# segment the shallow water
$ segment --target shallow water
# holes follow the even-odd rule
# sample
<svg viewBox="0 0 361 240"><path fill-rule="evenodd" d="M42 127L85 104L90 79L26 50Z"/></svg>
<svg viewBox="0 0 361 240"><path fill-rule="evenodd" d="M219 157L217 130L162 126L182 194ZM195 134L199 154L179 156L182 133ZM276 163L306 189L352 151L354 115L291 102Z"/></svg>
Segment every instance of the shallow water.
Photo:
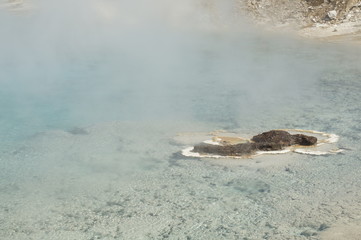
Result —
<svg viewBox="0 0 361 240"><path fill-rule="evenodd" d="M318 239L321 232L336 222L353 223L360 221L361 199L360 119L361 115L361 68L360 47L326 43L309 42L289 36L271 35L248 29L240 22L227 28L202 28L203 24L188 24L183 15L176 21L165 22L152 14L144 15L144 11L134 13L140 20L136 24L117 15L110 18L95 14L98 8L92 8L80 1L81 10L68 11L69 7L60 4L58 11L40 1L35 1L40 5L32 12L18 15L7 11L1 12L0 101L1 164L0 177L0 239ZM179 155L179 151L209 132L220 129L241 134L256 134L262 131L281 128L302 128L340 134L339 147L350 149L343 154L331 156L305 156L292 154L282 156L267 156L239 161L183 158ZM180 133L190 136L188 141L178 142L175 137ZM122 6L109 2L117 11ZM153 6L151 10L159 13L158 8ZM131 4L127 8L134 10Z"/></svg>

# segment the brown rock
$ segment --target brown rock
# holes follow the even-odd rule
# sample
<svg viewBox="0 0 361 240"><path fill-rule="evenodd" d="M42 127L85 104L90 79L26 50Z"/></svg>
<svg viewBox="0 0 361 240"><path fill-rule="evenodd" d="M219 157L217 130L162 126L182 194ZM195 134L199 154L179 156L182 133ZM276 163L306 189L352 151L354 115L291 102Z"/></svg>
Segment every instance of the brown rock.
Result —
<svg viewBox="0 0 361 240"><path fill-rule="evenodd" d="M257 142L278 143L285 147L297 144L307 146L313 145L317 143L317 138L312 136L308 136L303 134L298 134L292 135L286 131L280 130L270 130L272 131L262 133L253 137L251 141Z"/></svg>
<svg viewBox="0 0 361 240"><path fill-rule="evenodd" d="M285 131L279 130L270 130L272 131L265 132L255 136L251 139L253 142L260 143L275 143L280 144L283 146L289 146L293 144L293 138L291 134Z"/></svg>
<svg viewBox="0 0 361 240"><path fill-rule="evenodd" d="M316 137L299 134L292 135L286 131L278 130L272 130L268 132L265 132L255 136L251 140L254 142L240 143L241 144L215 145L202 143L195 146L194 147L193 151L203 154L212 154L224 156L235 156L250 155L260 150L263 151L272 151L281 150L285 147L297 144L307 146L314 145L317 141Z"/></svg>
<svg viewBox="0 0 361 240"><path fill-rule="evenodd" d="M317 138L312 136L309 136L301 134L294 134L296 135L292 135L294 142L294 144L297 144L305 146L309 146L313 145L317 143Z"/></svg>
<svg viewBox="0 0 361 240"><path fill-rule="evenodd" d="M203 154L212 154L224 156L235 156L250 155L254 153L259 150L264 151L272 151L284 149L282 145L278 143L267 143L263 142L261 143L246 143L231 145L224 145L226 146L219 145L215 145L203 143L198 145L195 145L193 151L196 152Z"/></svg>
<svg viewBox="0 0 361 240"><path fill-rule="evenodd" d="M250 154L254 153L257 149L255 144L253 143L247 143L231 145L224 145L226 146L208 144L202 143L203 144L195 145L193 151L196 152L203 154L212 154L224 156L238 156Z"/></svg>

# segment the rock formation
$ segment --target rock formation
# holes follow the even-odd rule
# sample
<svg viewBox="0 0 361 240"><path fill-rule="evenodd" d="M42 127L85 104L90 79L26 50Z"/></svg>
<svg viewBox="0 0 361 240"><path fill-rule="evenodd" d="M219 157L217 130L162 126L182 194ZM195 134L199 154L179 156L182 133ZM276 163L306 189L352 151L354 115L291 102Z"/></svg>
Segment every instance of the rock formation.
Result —
<svg viewBox="0 0 361 240"><path fill-rule="evenodd" d="M250 142L237 144L216 145L203 143L198 145L194 146L193 152L204 154L209 154L225 156L235 156L250 155L258 151L274 151L281 150L288 146L297 145L309 146L314 145L318 142L316 137L299 134L292 135L286 131L278 130L272 130L267 132L262 133L253 137Z"/></svg>
<svg viewBox="0 0 361 240"><path fill-rule="evenodd" d="M302 1L286 0L282 1L276 0L247 0L241 3L241 8L245 9L248 14L258 22L267 22L273 24L273 25L288 24L292 23L304 27L316 23L328 23L335 24L347 21L357 21L361 19L360 11L361 9L361 0L300 0Z"/></svg>
<svg viewBox="0 0 361 240"><path fill-rule="evenodd" d="M253 137L251 140L256 143L276 143L280 144L284 147L286 146L297 145L295 144L307 146L313 145L317 142L317 138L316 137L299 134L292 135L286 131L278 130L273 130L271 131L262 133Z"/></svg>

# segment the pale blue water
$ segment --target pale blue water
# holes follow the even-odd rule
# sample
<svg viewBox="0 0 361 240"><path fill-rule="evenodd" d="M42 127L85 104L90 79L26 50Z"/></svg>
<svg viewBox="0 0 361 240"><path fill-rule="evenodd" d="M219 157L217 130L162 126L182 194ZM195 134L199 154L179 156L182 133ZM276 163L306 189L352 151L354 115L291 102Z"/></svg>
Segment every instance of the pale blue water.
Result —
<svg viewBox="0 0 361 240"><path fill-rule="evenodd" d="M302 107L306 104L305 97L311 96L317 100L318 95L313 96L317 91L314 87L318 78L328 71L328 64L334 64L332 60L337 53L330 44L307 45L299 40L268 37L252 32L241 32L236 34L222 33L184 33L169 29L160 36L155 36L151 32L128 37L142 38L131 45L135 52L127 48L128 41L119 36L113 36L111 32L105 32L101 38L95 31L93 36L83 35L85 43L71 42L71 36L61 32L63 44L56 42L53 35L46 36L40 41L31 39L39 32L38 26L31 22L37 20L35 15L29 19L16 16L6 16L25 21L17 23L15 27L27 28L27 31L13 32L7 33L2 47L8 51L1 58L1 120L2 124L1 133L9 138L27 135L48 129L67 128L80 125L84 126L98 122L118 120L142 121L164 119L191 119L208 122L219 122L228 127L237 126L242 118L248 121L254 115L262 119L268 118L267 114L281 112L283 108L293 108L297 105ZM157 37L163 43L155 44L152 50L147 41L158 41ZM24 39L23 45L19 45L14 39ZM87 39L95 37L94 43L88 44ZM25 39L29 39L30 45L26 44ZM317 62L323 62L321 67Z"/></svg>

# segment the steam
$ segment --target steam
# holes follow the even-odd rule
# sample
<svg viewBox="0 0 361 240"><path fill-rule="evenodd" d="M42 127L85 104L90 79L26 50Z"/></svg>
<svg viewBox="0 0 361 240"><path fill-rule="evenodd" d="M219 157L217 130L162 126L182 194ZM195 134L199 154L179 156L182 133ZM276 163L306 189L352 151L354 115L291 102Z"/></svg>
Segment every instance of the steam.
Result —
<svg viewBox="0 0 361 240"><path fill-rule="evenodd" d="M124 120L139 121L155 121L161 119L185 119L209 122L233 122L242 121L242 117L251 116L264 110L277 111L303 97L303 89L311 85L316 73L312 63L302 62L293 57L293 52L308 54L306 50L298 49L297 40L291 39L282 40L271 36L266 37L249 28L237 11L237 7L233 1L214 1L206 2L185 0L181 1L158 0L154 1L71 0L59 1L34 0L26 2L27 11L19 13L3 9L0 13L1 44L0 49L0 106L3 110L1 120L4 126L22 126L33 129L40 128L90 124L102 121Z"/></svg>

